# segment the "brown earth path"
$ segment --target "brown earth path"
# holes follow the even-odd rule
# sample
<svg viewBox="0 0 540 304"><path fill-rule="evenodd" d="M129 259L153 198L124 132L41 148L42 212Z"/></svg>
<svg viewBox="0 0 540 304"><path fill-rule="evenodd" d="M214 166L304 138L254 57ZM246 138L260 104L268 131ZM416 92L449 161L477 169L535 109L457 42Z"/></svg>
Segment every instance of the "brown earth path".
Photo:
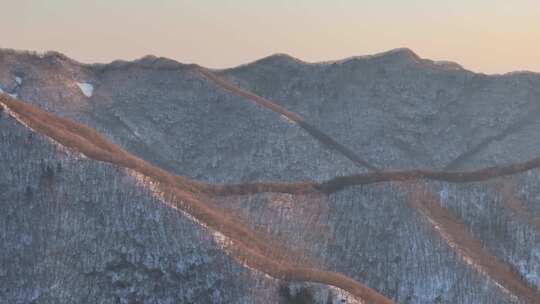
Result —
<svg viewBox="0 0 540 304"><path fill-rule="evenodd" d="M525 162L517 163L505 166L495 166L477 170L463 171L449 171L416 169L406 170L395 170L375 171L353 175L336 177L321 183L311 182L287 182L265 181L249 183L222 185L204 185L204 191L217 196L250 194L268 192L295 194L306 194L320 192L328 194L337 192L353 186L387 182L407 182L421 180L427 180L454 183L460 183L481 182L496 178L520 173L540 168L540 157Z"/></svg>

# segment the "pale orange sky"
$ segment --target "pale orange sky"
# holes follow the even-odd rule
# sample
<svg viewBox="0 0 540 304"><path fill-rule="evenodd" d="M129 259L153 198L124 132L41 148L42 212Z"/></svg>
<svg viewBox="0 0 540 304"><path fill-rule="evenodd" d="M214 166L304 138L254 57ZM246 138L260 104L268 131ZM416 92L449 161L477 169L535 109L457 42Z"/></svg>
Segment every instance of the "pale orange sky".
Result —
<svg viewBox="0 0 540 304"><path fill-rule="evenodd" d="M488 73L501 73L519 70L540 71L540 0L463 0L445 1L423 0L271 0L13 0L0 0L0 47L41 51L56 50L82 62L107 62L117 59L134 59L150 54L172 58L185 63L195 62L208 67L229 67L248 62L275 53L286 53L307 61L323 61L379 52L399 47L409 47L425 58L456 61L471 70Z"/></svg>

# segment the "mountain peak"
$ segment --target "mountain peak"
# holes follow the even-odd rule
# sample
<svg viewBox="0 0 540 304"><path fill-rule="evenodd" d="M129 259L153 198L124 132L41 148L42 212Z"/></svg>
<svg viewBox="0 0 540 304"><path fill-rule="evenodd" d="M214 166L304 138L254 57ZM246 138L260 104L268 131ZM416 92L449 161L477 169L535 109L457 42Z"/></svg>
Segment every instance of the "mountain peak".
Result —
<svg viewBox="0 0 540 304"><path fill-rule="evenodd" d="M329 63L345 63L358 60L364 60L379 59L396 61L401 62L418 62L423 59L415 53L415 52L408 48L397 48L387 51L378 53L371 55L355 56L335 61Z"/></svg>
<svg viewBox="0 0 540 304"><path fill-rule="evenodd" d="M252 63L255 64L263 63L266 64L301 64L305 63L301 60L285 53L276 53L260 59Z"/></svg>
<svg viewBox="0 0 540 304"><path fill-rule="evenodd" d="M147 55L143 57L134 61L134 63L136 63L140 64L144 66L150 66L158 68L173 68L177 67L184 66L183 64L175 60L169 58L154 56L156 55Z"/></svg>
<svg viewBox="0 0 540 304"><path fill-rule="evenodd" d="M401 47L403 48L397 48L384 52L377 54L380 56L395 56L407 58L420 58L412 49L405 47ZM373 55L376 56L378 55Z"/></svg>

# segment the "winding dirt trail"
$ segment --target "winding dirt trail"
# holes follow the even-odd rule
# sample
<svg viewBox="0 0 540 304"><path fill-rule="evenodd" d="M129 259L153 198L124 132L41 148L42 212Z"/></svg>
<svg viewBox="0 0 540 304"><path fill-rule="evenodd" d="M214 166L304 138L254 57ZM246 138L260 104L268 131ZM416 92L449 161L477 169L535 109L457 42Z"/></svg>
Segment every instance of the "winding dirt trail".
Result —
<svg viewBox="0 0 540 304"><path fill-rule="evenodd" d="M420 169L388 171L375 171L353 175L336 177L320 183L312 182L287 182L265 181L250 183L220 185L204 184L201 189L211 195L219 196L252 194L268 192L296 194L324 193L329 194L341 191L347 188L360 185L367 185L376 183L391 182L407 182L423 180L439 181L453 183L463 183L480 182L501 177L525 172L531 170L540 168L540 157L525 162L513 164L505 166L497 166L477 170L461 171L422 170Z"/></svg>
<svg viewBox="0 0 540 304"><path fill-rule="evenodd" d="M198 189L203 184L180 176L175 176L132 155L115 145L92 129L74 122L68 119L56 117L46 112L28 104L14 99L4 94L0 94L0 110L3 110L26 127L51 139L64 146L76 150L91 159L105 162L133 170L157 182L159 189L167 195L176 208L188 214L211 229L220 233L229 238L233 243L233 257L240 260L248 266L281 280L289 280L321 283L337 287L370 304L390 304L394 302L366 286L342 274L292 264L287 261L287 253L279 252L272 244L271 237L255 232L232 217L206 203L207 196Z"/></svg>

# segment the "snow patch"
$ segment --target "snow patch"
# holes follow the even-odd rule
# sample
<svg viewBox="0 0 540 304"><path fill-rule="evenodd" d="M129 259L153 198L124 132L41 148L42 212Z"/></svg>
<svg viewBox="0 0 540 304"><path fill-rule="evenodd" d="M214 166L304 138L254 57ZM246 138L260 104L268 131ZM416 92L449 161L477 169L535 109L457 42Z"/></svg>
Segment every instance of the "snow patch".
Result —
<svg viewBox="0 0 540 304"><path fill-rule="evenodd" d="M443 185L441 190L439 194L440 200L444 202L444 201L448 200L449 196L449 190L447 185Z"/></svg>
<svg viewBox="0 0 540 304"><path fill-rule="evenodd" d="M9 93L3 90L0 84L0 94L5 93L11 97L13 98L17 98L18 96L18 94L14 92L13 93Z"/></svg>
<svg viewBox="0 0 540 304"><path fill-rule="evenodd" d="M22 83L22 78L20 77L15 77L15 80L18 85L21 85Z"/></svg>
<svg viewBox="0 0 540 304"><path fill-rule="evenodd" d="M290 119L286 116L282 114L280 114L281 118L285 120L288 124L295 125L295 122Z"/></svg>
<svg viewBox="0 0 540 304"><path fill-rule="evenodd" d="M92 97L94 89L94 87L89 83L83 83L77 82L77 84L81 91L85 96L89 98Z"/></svg>
<svg viewBox="0 0 540 304"><path fill-rule="evenodd" d="M330 289L334 291L336 299L337 300L333 302L336 303L340 303L359 304L363 304L366 302L361 299L359 299L352 295L348 292L340 288L330 285L328 285Z"/></svg>

